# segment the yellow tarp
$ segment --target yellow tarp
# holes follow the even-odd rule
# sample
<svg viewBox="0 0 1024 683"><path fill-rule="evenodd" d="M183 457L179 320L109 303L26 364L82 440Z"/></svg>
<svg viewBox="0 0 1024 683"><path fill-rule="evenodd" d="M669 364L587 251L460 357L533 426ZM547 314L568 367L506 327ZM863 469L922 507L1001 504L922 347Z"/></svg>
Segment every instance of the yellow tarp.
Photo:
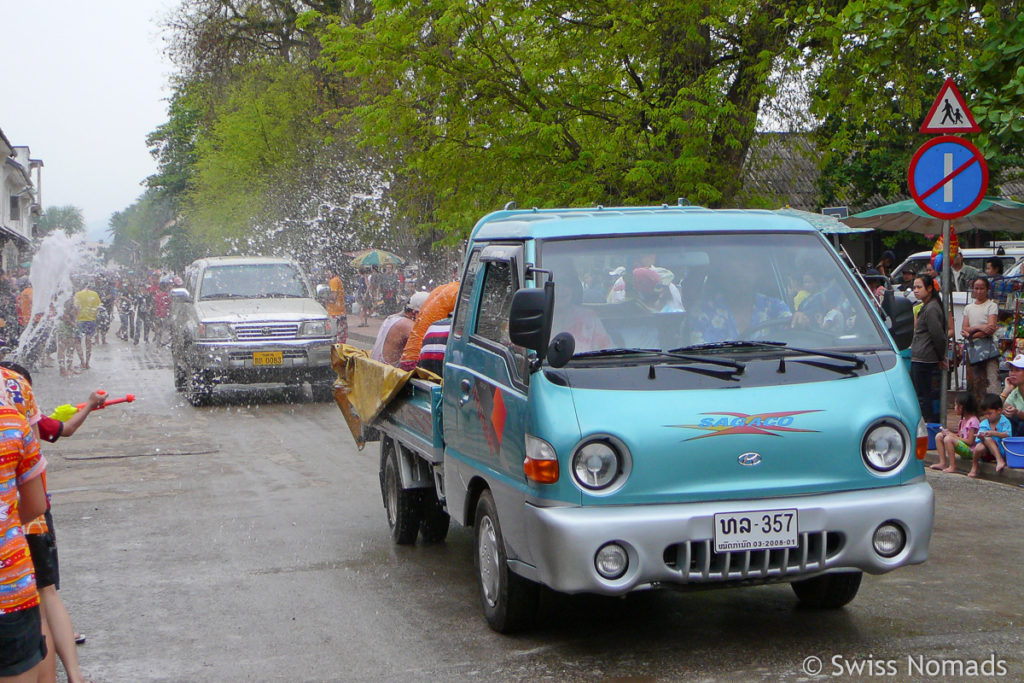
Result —
<svg viewBox="0 0 1024 683"><path fill-rule="evenodd" d="M334 397L360 450L365 446L361 425L371 423L399 392L410 378L417 377L434 381L441 381L437 375L420 368L409 371L403 371L388 364L371 359L367 351L347 344L335 344L331 351L332 366L339 377L334 386Z"/></svg>

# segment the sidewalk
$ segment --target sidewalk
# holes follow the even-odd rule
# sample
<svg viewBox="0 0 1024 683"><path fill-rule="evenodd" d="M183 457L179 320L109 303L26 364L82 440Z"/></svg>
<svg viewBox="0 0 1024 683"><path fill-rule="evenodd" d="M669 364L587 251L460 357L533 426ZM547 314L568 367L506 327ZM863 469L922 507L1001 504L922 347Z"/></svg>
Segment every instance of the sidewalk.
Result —
<svg viewBox="0 0 1024 683"><path fill-rule="evenodd" d="M383 321L383 319L372 316L367 317L367 326L363 327L359 326L362 321L362 316L358 314L348 314L347 318L349 327L347 343L354 346L368 350L372 349Z"/></svg>

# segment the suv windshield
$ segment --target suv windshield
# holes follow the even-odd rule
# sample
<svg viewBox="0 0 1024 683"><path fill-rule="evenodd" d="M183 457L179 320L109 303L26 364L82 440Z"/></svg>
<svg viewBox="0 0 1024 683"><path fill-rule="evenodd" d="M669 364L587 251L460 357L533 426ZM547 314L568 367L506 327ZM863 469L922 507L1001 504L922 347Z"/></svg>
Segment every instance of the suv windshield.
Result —
<svg viewBox="0 0 1024 683"><path fill-rule="evenodd" d="M199 300L239 298L309 297L307 287L298 271L293 265L284 263L263 263L257 264L222 265L208 267L203 273L199 295Z"/></svg>
<svg viewBox="0 0 1024 683"><path fill-rule="evenodd" d="M862 292L817 235L804 233L693 233L545 241L541 246L542 267L551 270L555 284L555 305L552 335L566 330L576 338L576 355L611 349L653 349L661 351L711 344L727 347L738 341L772 341L816 350L890 347L876 316ZM772 350L767 345L746 345L743 349Z"/></svg>

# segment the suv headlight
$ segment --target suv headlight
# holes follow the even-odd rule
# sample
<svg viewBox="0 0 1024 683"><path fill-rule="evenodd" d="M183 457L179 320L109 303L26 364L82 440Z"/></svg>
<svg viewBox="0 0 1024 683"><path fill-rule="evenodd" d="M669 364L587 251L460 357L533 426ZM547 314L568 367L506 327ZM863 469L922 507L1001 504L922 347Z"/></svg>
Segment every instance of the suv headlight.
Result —
<svg viewBox="0 0 1024 683"><path fill-rule="evenodd" d="M331 322L327 319L314 320L304 321L300 327L298 337L325 337L330 336L331 330Z"/></svg>
<svg viewBox="0 0 1024 683"><path fill-rule="evenodd" d="M618 489L625 481L631 471L631 458L624 444L614 437L602 435L588 438L577 447L571 459L571 468L574 481L585 491L595 494L606 494Z"/></svg>
<svg viewBox="0 0 1024 683"><path fill-rule="evenodd" d="M873 470L880 473L887 473L896 469L908 455L908 438L904 431L894 423L887 421L882 421L869 428L864 437L862 444L862 452L865 463Z"/></svg>
<svg viewBox="0 0 1024 683"><path fill-rule="evenodd" d="M225 323L200 323L198 327L198 338L206 340L217 339L230 339L232 335L230 324Z"/></svg>

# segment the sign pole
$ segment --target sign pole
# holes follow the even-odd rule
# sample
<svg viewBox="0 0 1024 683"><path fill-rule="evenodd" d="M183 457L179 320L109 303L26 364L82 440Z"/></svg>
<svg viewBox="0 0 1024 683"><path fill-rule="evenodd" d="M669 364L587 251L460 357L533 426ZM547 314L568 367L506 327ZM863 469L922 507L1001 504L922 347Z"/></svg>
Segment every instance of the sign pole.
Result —
<svg viewBox="0 0 1024 683"><path fill-rule="evenodd" d="M949 322L953 317L953 306L952 267L950 253L950 220L946 218L943 222L942 236L943 242L943 254L941 280L941 290L945 299L943 324L948 328ZM954 367L948 352L944 355L949 363L946 369L940 368L939 422L944 426L946 425L947 407L947 400L950 376Z"/></svg>

